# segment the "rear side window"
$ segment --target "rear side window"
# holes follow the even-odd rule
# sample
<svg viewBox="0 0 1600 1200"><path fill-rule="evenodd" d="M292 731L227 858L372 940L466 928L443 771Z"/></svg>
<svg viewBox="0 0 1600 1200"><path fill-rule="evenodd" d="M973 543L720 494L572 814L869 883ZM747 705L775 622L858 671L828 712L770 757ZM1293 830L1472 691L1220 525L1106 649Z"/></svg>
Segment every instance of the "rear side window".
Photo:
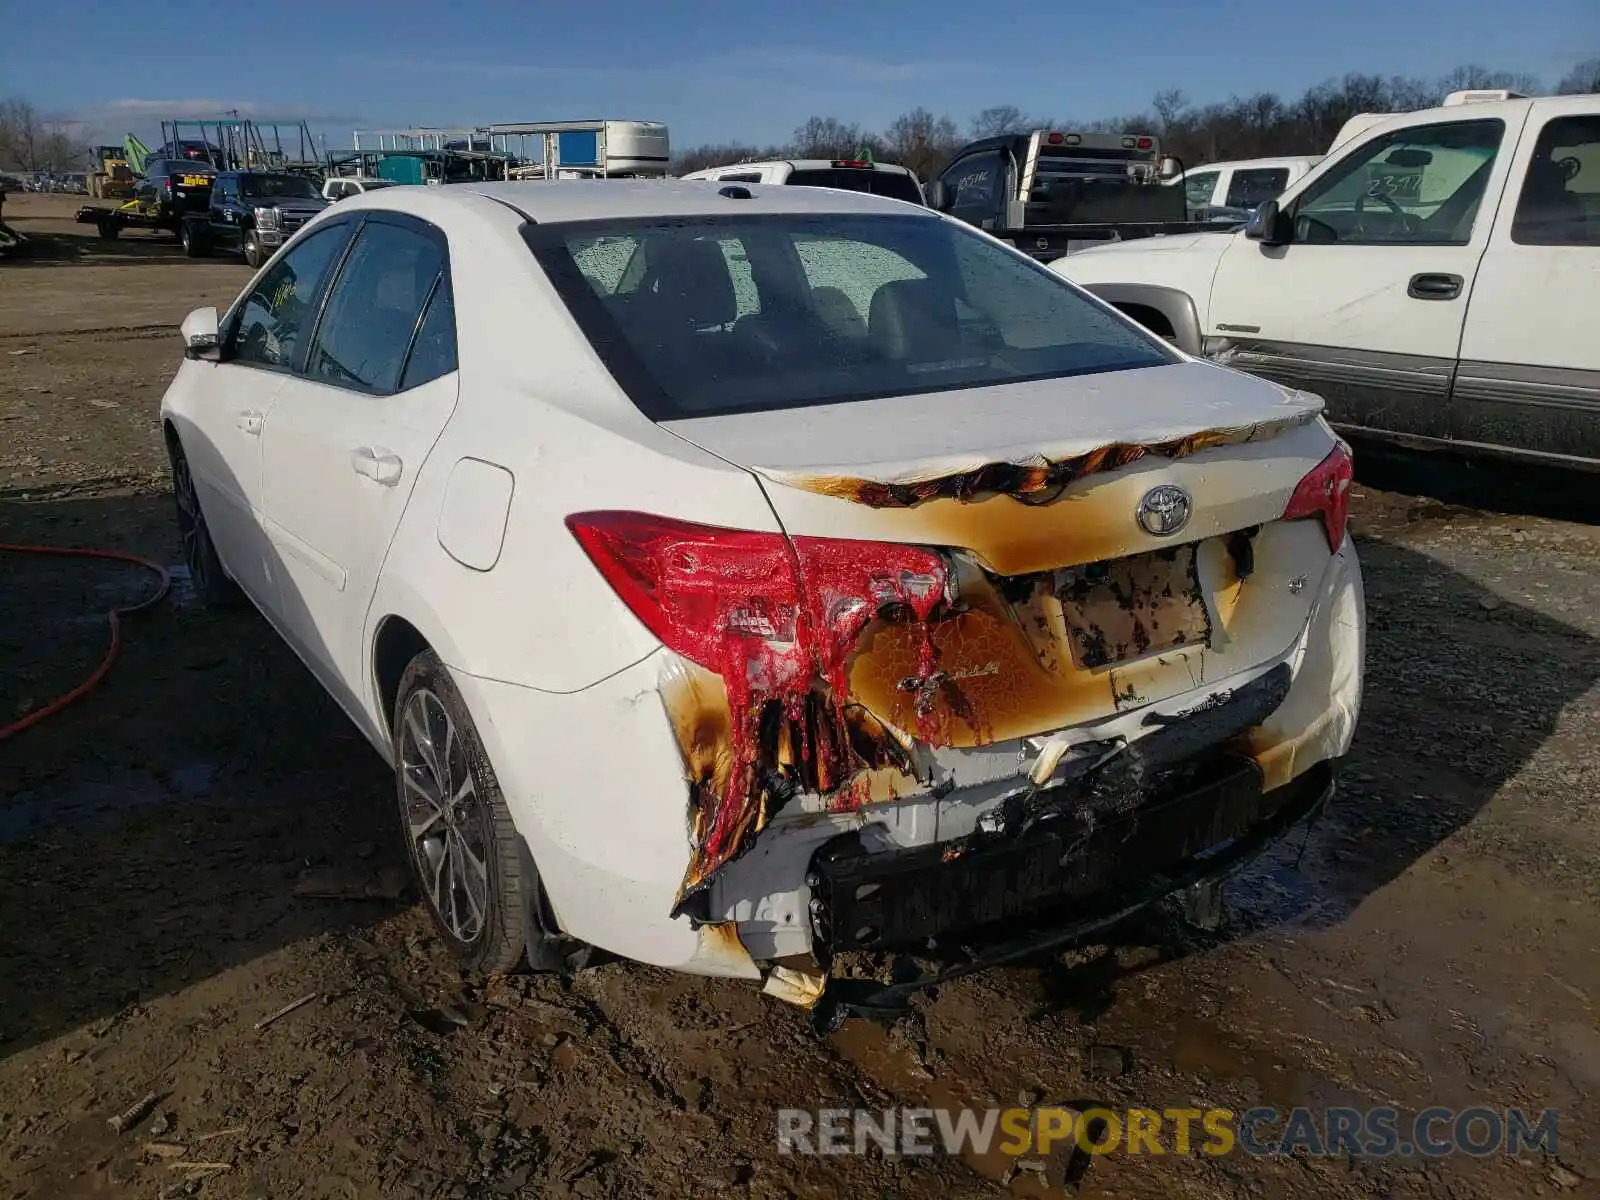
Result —
<svg viewBox="0 0 1600 1200"><path fill-rule="evenodd" d="M1052 272L993 244L959 223L919 215L775 214L760 216L527 226L523 233L596 351L639 408L655 420L800 407L1160 365L1174 360L1162 343L1133 324L1101 309Z"/></svg>
<svg viewBox="0 0 1600 1200"><path fill-rule="evenodd" d="M1287 187L1289 172L1287 168L1258 168L1234 170L1224 202L1228 207L1255 208L1267 200L1276 198Z"/></svg>
<svg viewBox="0 0 1600 1200"><path fill-rule="evenodd" d="M1600 246L1600 116L1590 114L1551 118L1540 132L1519 195L1511 235L1513 242L1526 245Z"/></svg>
<svg viewBox="0 0 1600 1200"><path fill-rule="evenodd" d="M382 396L398 390L405 362L426 306L444 267L443 249L435 239L405 226L370 220L363 225L330 292L306 369L307 376L320 382Z"/></svg>
<svg viewBox="0 0 1600 1200"><path fill-rule="evenodd" d="M1185 191L1186 201L1189 207L1203 207L1211 204L1219 172L1210 171L1196 173L1192 172L1184 176L1182 185Z"/></svg>
<svg viewBox="0 0 1600 1200"><path fill-rule="evenodd" d="M883 171L855 168L797 169L790 174L787 183L791 185L826 187L867 193L922 204L922 196L916 183L909 175L894 171Z"/></svg>
<svg viewBox="0 0 1600 1200"><path fill-rule="evenodd" d="M402 391L411 389L455 371L458 365L456 334L453 304L448 271L440 274L426 308L405 368L401 384Z"/></svg>

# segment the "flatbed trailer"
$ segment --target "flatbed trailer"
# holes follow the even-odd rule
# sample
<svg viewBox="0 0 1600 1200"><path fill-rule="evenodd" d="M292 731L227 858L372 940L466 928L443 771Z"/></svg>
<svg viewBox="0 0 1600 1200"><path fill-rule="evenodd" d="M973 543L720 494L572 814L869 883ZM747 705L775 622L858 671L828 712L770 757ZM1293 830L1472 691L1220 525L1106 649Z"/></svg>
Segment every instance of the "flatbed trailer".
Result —
<svg viewBox="0 0 1600 1200"><path fill-rule="evenodd" d="M104 239L115 239L125 229L146 229L169 232L176 236L181 228L181 220L177 218L150 215L141 210L137 201L129 201L124 204L113 208L96 205L86 205L79 208L75 216L76 222L95 225L99 236Z"/></svg>
<svg viewBox="0 0 1600 1200"><path fill-rule="evenodd" d="M149 178L136 190L134 198L118 206L86 205L79 208L75 216L76 222L95 225L99 236L104 239L116 239L124 229L145 229L169 233L179 238L185 221L189 216L209 210L213 178L209 173L178 170L167 174L158 189Z"/></svg>

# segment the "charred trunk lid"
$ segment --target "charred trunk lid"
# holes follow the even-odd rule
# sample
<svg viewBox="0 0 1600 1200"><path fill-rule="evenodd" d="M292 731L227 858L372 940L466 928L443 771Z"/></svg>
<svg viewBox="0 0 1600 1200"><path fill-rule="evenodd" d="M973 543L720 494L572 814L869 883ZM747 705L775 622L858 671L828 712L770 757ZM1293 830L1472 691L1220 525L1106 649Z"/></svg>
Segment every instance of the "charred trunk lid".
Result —
<svg viewBox="0 0 1600 1200"><path fill-rule="evenodd" d="M853 540L939 548L949 565L949 601L928 613L889 599L870 622L853 621L841 678L845 698L908 738L936 747L970 748L1098 721L1247 670L1284 653L1303 627L1330 551L1317 522L1279 520L1297 485L1333 446L1316 398L1200 362L1078 378L670 423L673 432L757 474L790 537ZM829 581L807 567L801 554L801 573L827 623Z"/></svg>

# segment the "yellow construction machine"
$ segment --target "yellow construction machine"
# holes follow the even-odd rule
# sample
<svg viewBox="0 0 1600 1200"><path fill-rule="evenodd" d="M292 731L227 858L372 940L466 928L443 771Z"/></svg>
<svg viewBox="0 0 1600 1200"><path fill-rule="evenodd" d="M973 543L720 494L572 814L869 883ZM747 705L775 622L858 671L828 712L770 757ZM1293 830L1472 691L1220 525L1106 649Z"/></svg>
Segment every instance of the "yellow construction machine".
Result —
<svg viewBox="0 0 1600 1200"><path fill-rule="evenodd" d="M88 194L95 199L132 199L135 189L135 176L141 171L149 150L140 139L129 133L121 145L103 145L95 148L96 166L87 178Z"/></svg>

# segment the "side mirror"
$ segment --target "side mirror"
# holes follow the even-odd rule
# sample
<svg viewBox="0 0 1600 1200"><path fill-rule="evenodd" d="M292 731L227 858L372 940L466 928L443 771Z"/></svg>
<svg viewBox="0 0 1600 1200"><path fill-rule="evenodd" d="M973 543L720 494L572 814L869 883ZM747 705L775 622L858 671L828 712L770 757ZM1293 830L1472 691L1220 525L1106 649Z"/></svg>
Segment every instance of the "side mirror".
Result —
<svg viewBox="0 0 1600 1200"><path fill-rule="evenodd" d="M1182 163L1174 156L1165 156L1159 161L1158 172L1158 178L1164 181L1177 180L1183 173Z"/></svg>
<svg viewBox="0 0 1600 1200"><path fill-rule="evenodd" d="M1293 240L1293 218L1280 210L1277 200L1267 200L1256 209L1245 227L1245 236L1266 246L1286 245Z"/></svg>
<svg viewBox="0 0 1600 1200"><path fill-rule="evenodd" d="M185 347L186 358L216 361L220 358L219 328L219 317L215 306L194 309L184 320L180 328Z"/></svg>
<svg viewBox="0 0 1600 1200"><path fill-rule="evenodd" d="M950 197L942 180L935 179L924 184L923 189L924 196L927 206L935 211L944 212L948 211L950 204Z"/></svg>

